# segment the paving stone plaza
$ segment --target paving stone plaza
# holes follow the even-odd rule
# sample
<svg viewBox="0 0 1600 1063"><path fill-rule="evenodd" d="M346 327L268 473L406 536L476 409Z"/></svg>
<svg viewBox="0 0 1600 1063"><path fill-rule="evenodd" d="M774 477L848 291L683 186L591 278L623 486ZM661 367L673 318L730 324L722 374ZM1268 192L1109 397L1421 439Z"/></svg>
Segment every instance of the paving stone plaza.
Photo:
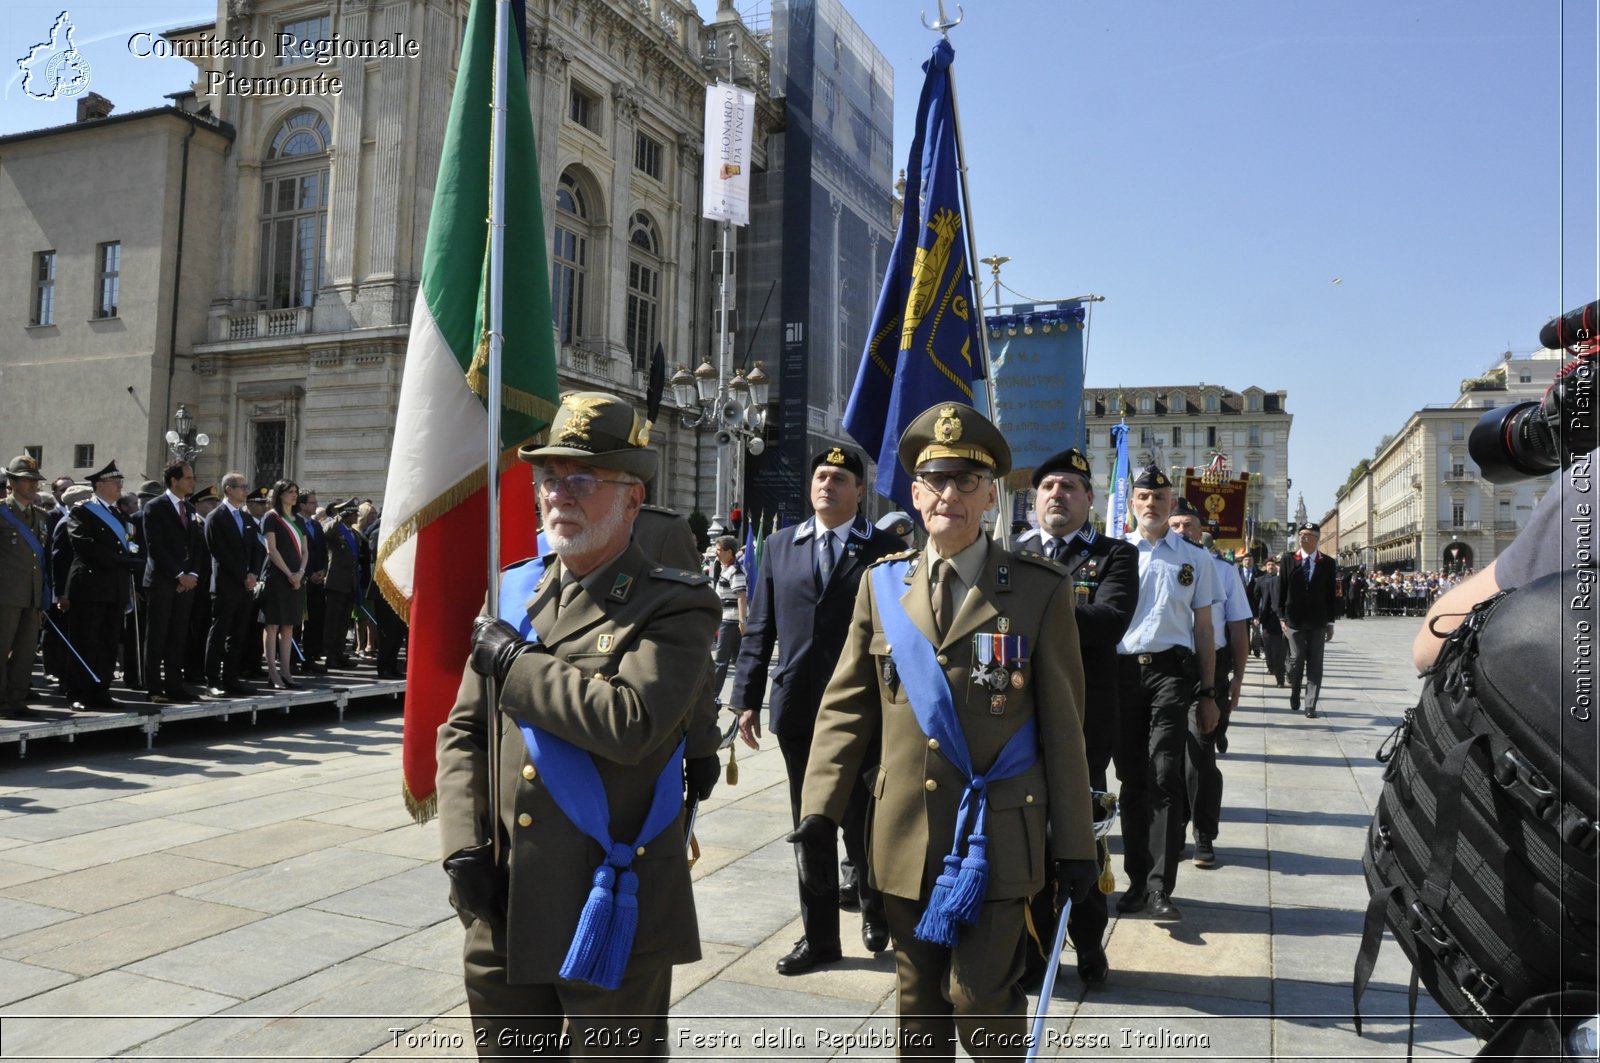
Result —
<svg viewBox="0 0 1600 1063"><path fill-rule="evenodd" d="M0 749L0 1059L460 1059L474 1055L460 974L461 927L448 906L435 828L414 826L401 802L399 702L376 697L333 711L165 726L150 749L128 732ZM1181 868L1175 894L1185 919L1160 927L1143 915L1113 919L1109 931L1110 980L1086 991L1067 953L1055 989L1043 1058L1259 1060L1404 1059L1408 967L1390 939L1363 1004L1365 1037L1350 1025L1352 968L1367 896L1358 860L1381 781L1373 753L1413 700L1418 684L1408 658L1417 619L1382 618L1340 623L1329 652L1319 720L1292 715L1258 659L1252 659L1222 765L1227 785L1215 869ZM759 753L740 752L737 785L721 784L697 821L701 855L694 872L704 959L675 971L671 1053L678 1057L765 1060L893 1059L892 954L868 955L859 943L859 916L843 915L845 960L790 978L773 968L800 935L783 761L769 735ZM1477 1044L1422 995L1416 1029L1417 1058L1468 1058Z"/></svg>

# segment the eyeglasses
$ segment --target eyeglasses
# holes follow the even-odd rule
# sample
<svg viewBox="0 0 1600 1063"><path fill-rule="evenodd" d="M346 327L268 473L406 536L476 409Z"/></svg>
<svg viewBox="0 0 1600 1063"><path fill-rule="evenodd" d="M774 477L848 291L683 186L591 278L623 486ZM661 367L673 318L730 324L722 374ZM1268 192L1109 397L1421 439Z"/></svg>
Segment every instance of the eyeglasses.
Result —
<svg viewBox="0 0 1600 1063"><path fill-rule="evenodd" d="M953 483L961 494L972 494L987 480L983 473L969 471L957 473L926 473L916 477L926 488L936 494L943 494L947 486Z"/></svg>
<svg viewBox="0 0 1600 1063"><path fill-rule="evenodd" d="M593 496L601 485L627 485L633 482L620 479L605 479L586 473L575 473L564 477L542 475L538 476L538 488L546 496L553 496L558 486L567 494L580 500Z"/></svg>

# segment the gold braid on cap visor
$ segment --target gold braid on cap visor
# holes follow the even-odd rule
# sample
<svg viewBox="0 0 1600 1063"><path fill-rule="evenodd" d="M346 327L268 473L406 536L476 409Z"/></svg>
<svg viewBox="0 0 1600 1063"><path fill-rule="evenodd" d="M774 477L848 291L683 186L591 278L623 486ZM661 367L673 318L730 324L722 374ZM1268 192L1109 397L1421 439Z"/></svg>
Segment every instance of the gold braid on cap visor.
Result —
<svg viewBox="0 0 1600 1063"><path fill-rule="evenodd" d="M987 451L977 447L954 446L946 444L934 444L922 449L913 465L913 469L919 467L927 461L945 458L965 459L977 462L991 469L996 467L995 459Z"/></svg>

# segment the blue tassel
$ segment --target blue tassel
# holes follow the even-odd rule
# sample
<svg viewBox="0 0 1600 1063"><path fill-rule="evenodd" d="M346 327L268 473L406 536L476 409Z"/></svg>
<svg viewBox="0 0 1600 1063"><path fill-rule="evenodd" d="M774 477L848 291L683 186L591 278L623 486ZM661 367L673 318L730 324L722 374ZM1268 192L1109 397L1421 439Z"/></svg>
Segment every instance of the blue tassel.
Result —
<svg viewBox="0 0 1600 1063"><path fill-rule="evenodd" d="M559 973L561 978L574 981L593 982L595 969L613 922L616 874L609 864L604 863L594 872L593 885L580 916L568 953Z"/></svg>
<svg viewBox="0 0 1600 1063"><path fill-rule="evenodd" d="M918 940L953 948L957 939L957 926L949 906L960 865L960 859L952 854L945 857L945 870L937 878L924 912L913 933Z"/></svg>
<svg viewBox="0 0 1600 1063"><path fill-rule="evenodd" d="M612 919L605 945L596 958L596 966L591 981L602 988L613 991L619 988L630 957L638 922L638 904L637 900L638 878L633 870L623 870L619 876Z"/></svg>
<svg viewBox="0 0 1600 1063"><path fill-rule="evenodd" d="M970 925L977 920L986 894L988 868L986 857L986 838L983 834L973 833L968 837L968 851L966 857L961 861L947 905L953 917L961 923Z"/></svg>

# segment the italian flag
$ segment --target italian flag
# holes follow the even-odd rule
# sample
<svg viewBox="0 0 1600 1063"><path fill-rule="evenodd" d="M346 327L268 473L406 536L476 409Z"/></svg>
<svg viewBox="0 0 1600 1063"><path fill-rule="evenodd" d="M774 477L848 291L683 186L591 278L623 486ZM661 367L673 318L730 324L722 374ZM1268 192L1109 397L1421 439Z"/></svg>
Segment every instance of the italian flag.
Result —
<svg viewBox="0 0 1600 1063"><path fill-rule="evenodd" d="M487 587L488 381L488 292L495 0L472 0L430 216L419 294L413 314L387 481L378 580L387 599L410 624L403 740L404 800L418 822L431 818L436 808L436 732L453 705L469 650L472 621L483 606ZM547 426L557 404L558 388L537 160L523 61L524 4L512 2L511 33L501 60L507 63L506 156L502 418L496 474L500 481L502 565L534 554L537 523L530 469L516 460L516 448Z"/></svg>

